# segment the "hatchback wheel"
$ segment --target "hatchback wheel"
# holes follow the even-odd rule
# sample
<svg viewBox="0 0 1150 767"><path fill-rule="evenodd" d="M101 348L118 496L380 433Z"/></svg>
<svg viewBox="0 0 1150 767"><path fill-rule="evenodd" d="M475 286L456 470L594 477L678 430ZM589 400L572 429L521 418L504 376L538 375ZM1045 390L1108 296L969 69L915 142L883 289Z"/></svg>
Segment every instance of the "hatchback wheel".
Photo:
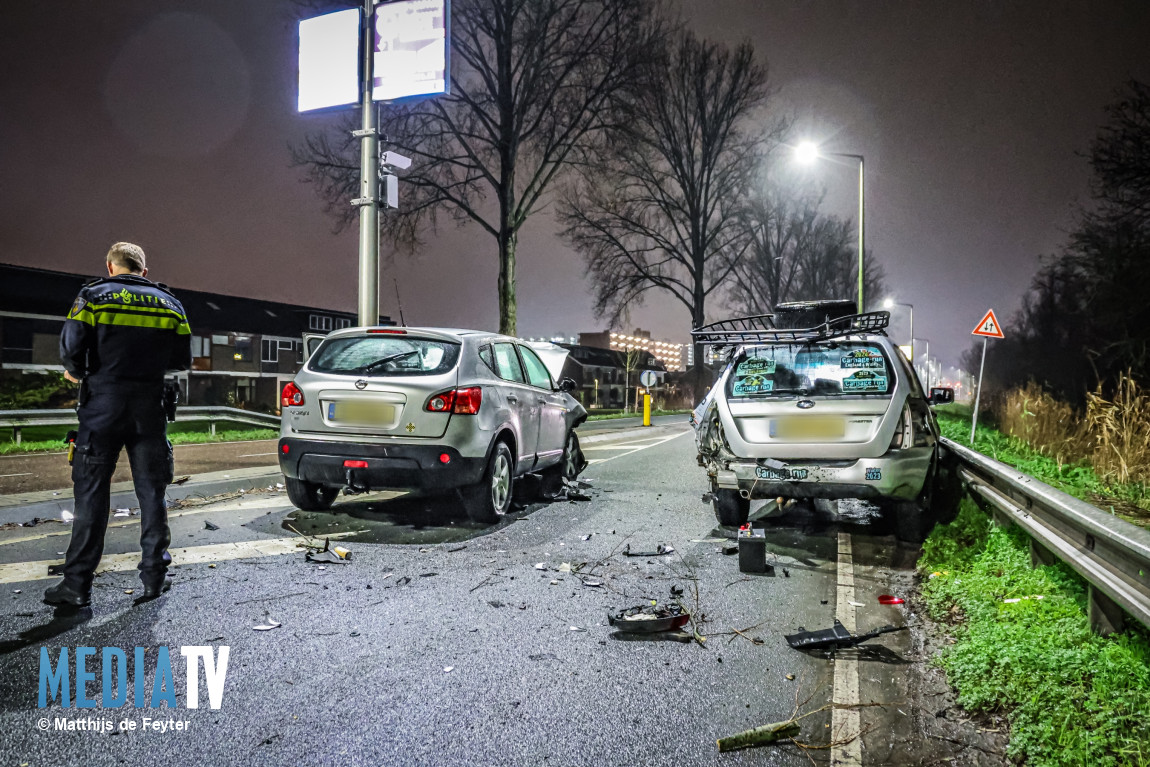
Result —
<svg viewBox="0 0 1150 767"><path fill-rule="evenodd" d="M488 523L497 521L499 517L505 514L510 506L514 482L514 466L511 452L506 443L501 441L496 443L481 481L477 484L460 491L466 513L472 521Z"/></svg>
<svg viewBox="0 0 1150 767"><path fill-rule="evenodd" d="M572 429L568 433L565 443L563 454L559 463L540 472L542 480L539 493L542 498L546 500L554 499L563 490L563 480L575 480L587 464L579 447L577 435Z"/></svg>
<svg viewBox="0 0 1150 767"><path fill-rule="evenodd" d="M713 488L712 492L714 509L719 525L730 527L739 527L746 523L749 514L750 500L742 497L737 490L721 488Z"/></svg>
<svg viewBox="0 0 1150 767"><path fill-rule="evenodd" d="M322 485L285 476L285 483L288 496L292 504L300 510L309 511L322 511L330 508L338 493L338 488L326 487Z"/></svg>

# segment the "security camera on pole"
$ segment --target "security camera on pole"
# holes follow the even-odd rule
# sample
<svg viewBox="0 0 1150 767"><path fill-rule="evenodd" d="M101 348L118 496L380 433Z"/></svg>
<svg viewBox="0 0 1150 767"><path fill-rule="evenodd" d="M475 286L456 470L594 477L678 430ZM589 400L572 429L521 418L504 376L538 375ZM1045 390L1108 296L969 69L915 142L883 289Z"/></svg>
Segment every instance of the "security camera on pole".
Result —
<svg viewBox="0 0 1150 767"><path fill-rule="evenodd" d="M972 424L970 441L973 446L976 428L985 361L987 338L994 338L1003 339L1004 335L992 309L987 313L972 332L972 335L984 337L976 395L972 417Z"/></svg>

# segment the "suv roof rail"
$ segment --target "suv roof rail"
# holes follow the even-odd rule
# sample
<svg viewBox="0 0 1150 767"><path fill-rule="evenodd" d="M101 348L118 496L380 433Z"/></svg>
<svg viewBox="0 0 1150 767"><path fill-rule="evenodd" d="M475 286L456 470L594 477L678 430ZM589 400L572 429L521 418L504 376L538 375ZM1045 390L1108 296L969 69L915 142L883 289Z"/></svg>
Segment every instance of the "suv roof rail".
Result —
<svg viewBox="0 0 1150 767"><path fill-rule="evenodd" d="M802 329L776 327L774 315L769 314L727 319L702 326L692 331L694 341L704 345L729 346L758 343L814 341L858 333L879 333L885 335L884 329L888 326L890 313L886 311L875 311L835 318L814 327Z"/></svg>

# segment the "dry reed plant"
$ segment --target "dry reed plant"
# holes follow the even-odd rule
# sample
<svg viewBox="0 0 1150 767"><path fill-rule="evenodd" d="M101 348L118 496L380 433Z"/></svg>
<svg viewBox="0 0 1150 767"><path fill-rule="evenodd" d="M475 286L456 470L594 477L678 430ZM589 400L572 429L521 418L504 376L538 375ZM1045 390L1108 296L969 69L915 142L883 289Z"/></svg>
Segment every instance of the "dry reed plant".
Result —
<svg viewBox="0 0 1150 767"><path fill-rule="evenodd" d="M1002 431L1020 439L1040 453L1056 461L1060 467L1066 463L1085 459L1090 453L1090 441L1083 423L1079 416L1071 406L1056 399L1032 381L1022 388L1009 391L1000 400L995 408L999 426Z"/></svg>
<svg viewBox="0 0 1150 767"><path fill-rule="evenodd" d="M1088 394L1084 425L1092 440L1091 462L1097 476L1105 482L1150 484L1150 395L1127 373L1120 377L1113 398L1108 400L1103 396L1101 387Z"/></svg>

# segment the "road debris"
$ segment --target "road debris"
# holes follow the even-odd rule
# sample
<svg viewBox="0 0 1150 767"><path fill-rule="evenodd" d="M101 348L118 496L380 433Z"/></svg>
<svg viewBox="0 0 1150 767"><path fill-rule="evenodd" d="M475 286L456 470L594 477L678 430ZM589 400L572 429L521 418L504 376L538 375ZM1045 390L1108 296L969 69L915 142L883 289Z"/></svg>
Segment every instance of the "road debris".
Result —
<svg viewBox="0 0 1150 767"><path fill-rule="evenodd" d="M117 508L112 516L117 517L126 517L130 516L130 509L126 508Z"/></svg>
<svg viewBox="0 0 1150 767"><path fill-rule="evenodd" d="M680 586L672 585L670 589L672 596L682 596L684 593L684 588Z"/></svg>
<svg viewBox="0 0 1150 767"><path fill-rule="evenodd" d="M219 526L209 521L205 520L204 529L211 531L215 531L220 529Z"/></svg>
<svg viewBox="0 0 1150 767"><path fill-rule="evenodd" d="M68 523L72 522L74 519L74 513L66 509L61 511L61 518L63 522Z"/></svg>
<svg viewBox="0 0 1150 767"><path fill-rule="evenodd" d="M619 630L628 633L653 633L680 629L688 623L691 616L681 605L660 606L653 600L649 604L632 607L607 616L609 624Z"/></svg>
<svg viewBox="0 0 1150 767"><path fill-rule="evenodd" d="M773 744L782 739L790 739L799 734L800 728L798 721L792 719L760 726L740 733L717 740L718 750L722 752L730 751L764 745Z"/></svg>
<svg viewBox="0 0 1150 767"><path fill-rule="evenodd" d="M833 628L813 631L807 631L800 627L799 633L784 636L791 648L801 650L831 648L843 648L853 646L883 634L906 630L908 626L900 626L886 625L868 632L852 635L842 624L839 620L835 619Z"/></svg>
<svg viewBox="0 0 1150 767"><path fill-rule="evenodd" d="M649 557L667 555L675 552L674 546L659 544L654 551L640 551L634 552L630 550L629 542L624 549L623 554L628 557Z"/></svg>
<svg viewBox="0 0 1150 767"><path fill-rule="evenodd" d="M323 548L319 549L316 547L309 546L305 555L305 562L321 563L344 564L351 558L351 551L345 548L340 546L331 547L329 539L325 539Z"/></svg>
<svg viewBox="0 0 1150 767"><path fill-rule="evenodd" d="M456 667L452 666L447 666L443 668L444 673L449 673Z"/></svg>
<svg viewBox="0 0 1150 767"><path fill-rule="evenodd" d="M545 563L541 562L534 565L534 569L543 571L547 570L547 567Z"/></svg>
<svg viewBox="0 0 1150 767"><path fill-rule="evenodd" d="M739 549L737 545L731 546L724 546L719 550L722 554L727 555L734 555L738 553Z"/></svg>
<svg viewBox="0 0 1150 767"><path fill-rule="evenodd" d="M878 596L878 602L883 605L891 605L904 604L904 599L887 594L883 594Z"/></svg>
<svg viewBox="0 0 1150 767"><path fill-rule="evenodd" d="M587 541L591 538L593 534L589 533L587 534L582 536L581 540L583 541Z"/></svg>
<svg viewBox="0 0 1150 767"><path fill-rule="evenodd" d="M266 631L275 629L283 625L267 616L265 624L254 626L252 630L261 631Z"/></svg>
<svg viewBox="0 0 1150 767"><path fill-rule="evenodd" d="M461 545L451 548L447 549L447 553L454 553L465 549L468 547L465 545Z"/></svg>
<svg viewBox="0 0 1150 767"><path fill-rule="evenodd" d="M191 478L190 475L185 475L173 480L170 484L173 485L181 485L187 482Z"/></svg>
<svg viewBox="0 0 1150 767"><path fill-rule="evenodd" d="M130 595L134 593L134 589L125 589L123 593Z"/></svg>
<svg viewBox="0 0 1150 767"><path fill-rule="evenodd" d="M396 580L396 586L400 586L408 584L413 580L408 576L404 576Z"/></svg>

